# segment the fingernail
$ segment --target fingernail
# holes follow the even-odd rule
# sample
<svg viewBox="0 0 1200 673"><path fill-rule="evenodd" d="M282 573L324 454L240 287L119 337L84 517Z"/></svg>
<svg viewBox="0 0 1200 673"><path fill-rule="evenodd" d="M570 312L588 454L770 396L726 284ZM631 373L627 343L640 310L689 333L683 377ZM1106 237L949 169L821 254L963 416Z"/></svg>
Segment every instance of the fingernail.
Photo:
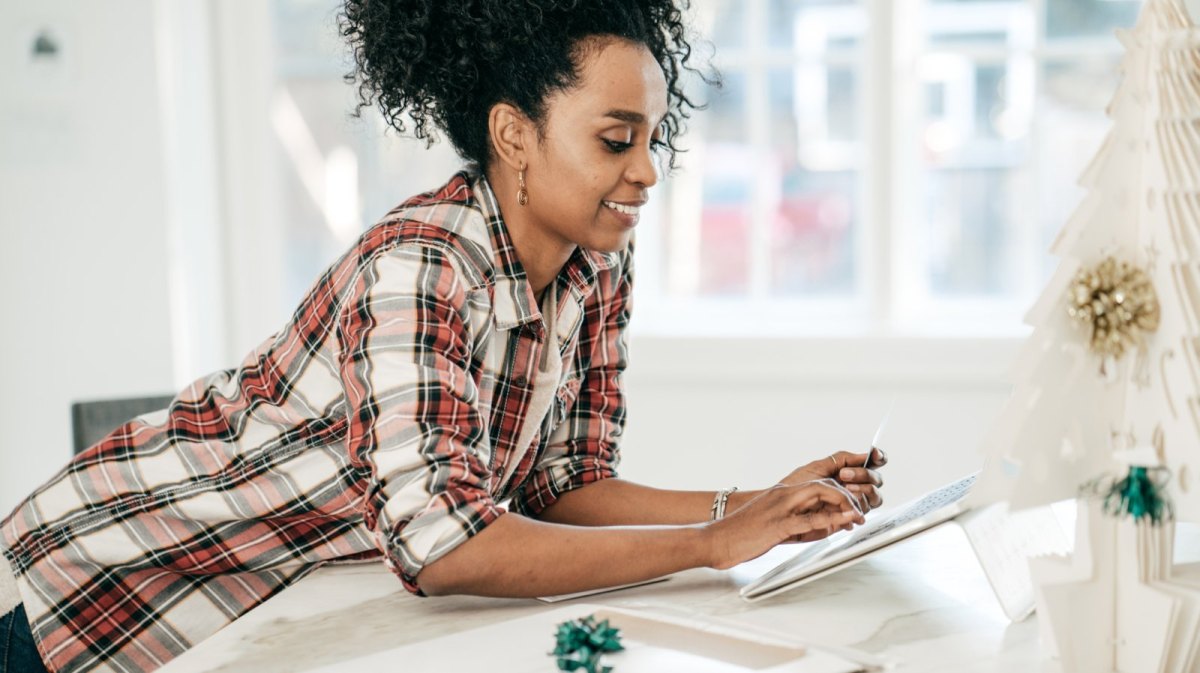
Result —
<svg viewBox="0 0 1200 673"><path fill-rule="evenodd" d="M839 474L840 478L845 479L851 479L854 475L854 471L849 468L843 468Z"/></svg>

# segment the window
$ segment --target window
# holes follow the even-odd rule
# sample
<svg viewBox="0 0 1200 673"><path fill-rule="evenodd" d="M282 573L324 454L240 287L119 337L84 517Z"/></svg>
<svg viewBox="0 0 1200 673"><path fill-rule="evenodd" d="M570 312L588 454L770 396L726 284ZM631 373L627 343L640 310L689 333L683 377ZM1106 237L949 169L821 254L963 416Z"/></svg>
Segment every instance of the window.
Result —
<svg viewBox="0 0 1200 673"><path fill-rule="evenodd" d="M727 0L698 3L694 27L711 38L724 85L719 91L703 92L711 107L693 118L680 168L652 199L659 205L659 219L639 228L639 299L654 309L640 312L642 327L660 333L701 330L775 332L842 330L863 321L869 313L864 277L867 180L864 161L867 156L866 45L870 16L863 4L850 0L829 0L804 2Z"/></svg>
<svg viewBox="0 0 1200 673"><path fill-rule="evenodd" d="M271 119L281 153L283 204L282 232L287 279L285 292L293 307L324 268L349 247L362 230L406 198L444 183L461 163L445 141L426 149L425 143L387 131L381 115L374 108L364 109L360 118L352 117L357 92L341 78L352 69L348 52L336 30L336 17L341 5L337 0L272 0L275 41L274 59L277 82L271 104Z"/></svg>
<svg viewBox="0 0 1200 673"><path fill-rule="evenodd" d="M1120 48L1112 29L1134 23L1140 3L1130 0L696 0L693 26L709 37L726 86L708 94L710 109L693 117L680 169L655 190L638 234L639 314L635 329L648 333L890 333L914 331L1012 333L1056 262L1045 250L1082 195L1074 181L1110 126L1102 112L1117 83ZM440 184L459 162L446 142L433 147L385 133L377 112L350 119L355 93L340 80L349 65L335 29L336 1L273 0L278 86L271 113L285 167L288 294L294 300L361 229L407 196Z"/></svg>
<svg viewBox="0 0 1200 673"><path fill-rule="evenodd" d="M906 85L917 103L911 133L900 133L898 182L902 185L896 224L904 260L894 273L906 291L895 298L899 320L947 320L957 313L973 319L987 311L1006 319L1021 314L1039 291L1058 260L1047 253L1051 241L1083 194L1075 182L1111 124L1103 112L1116 87L1121 49L1113 28L1134 24L1140 2L1115 0L1043 0L1039 2L951 1L935 0L921 3L919 12L895 19L898 29L921 36L913 52L915 66Z"/></svg>

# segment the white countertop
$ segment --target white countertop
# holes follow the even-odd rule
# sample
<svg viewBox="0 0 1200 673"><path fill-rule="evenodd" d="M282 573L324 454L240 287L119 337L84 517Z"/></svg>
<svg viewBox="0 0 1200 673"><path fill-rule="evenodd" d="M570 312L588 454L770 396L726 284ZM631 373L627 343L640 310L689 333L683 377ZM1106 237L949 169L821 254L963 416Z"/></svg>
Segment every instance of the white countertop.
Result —
<svg viewBox="0 0 1200 673"><path fill-rule="evenodd" d="M1011 624L1000 609L959 527L943 526L881 552L863 563L755 605L740 600L737 590L800 548L780 547L761 558L730 571L694 570L681 573L662 583L578 599L586 603L710 617L784 633L810 644L846 647L890 661L897 671L931 673L1034 672L1057 673L1061 670L1040 646L1037 617ZM419 598L409 595L381 563L323 568L286 590L164 667L163 673L251 671L255 673L289 673L332 664L368 654L562 607L534 600L463 597ZM556 670L549 656L546 671ZM552 646L552 633L547 633L548 649Z"/></svg>

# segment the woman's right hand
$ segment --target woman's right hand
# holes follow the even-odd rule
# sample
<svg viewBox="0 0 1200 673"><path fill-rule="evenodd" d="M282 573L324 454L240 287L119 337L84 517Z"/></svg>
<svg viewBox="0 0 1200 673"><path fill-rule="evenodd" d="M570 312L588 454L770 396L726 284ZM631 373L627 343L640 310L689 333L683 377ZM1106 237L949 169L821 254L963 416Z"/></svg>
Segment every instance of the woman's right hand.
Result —
<svg viewBox="0 0 1200 673"><path fill-rule="evenodd" d="M778 485L766 490L725 518L706 524L705 529L710 538L712 560L709 567L727 569L760 556L780 543L816 541L866 521L855 496L833 479L820 479L793 485Z"/></svg>

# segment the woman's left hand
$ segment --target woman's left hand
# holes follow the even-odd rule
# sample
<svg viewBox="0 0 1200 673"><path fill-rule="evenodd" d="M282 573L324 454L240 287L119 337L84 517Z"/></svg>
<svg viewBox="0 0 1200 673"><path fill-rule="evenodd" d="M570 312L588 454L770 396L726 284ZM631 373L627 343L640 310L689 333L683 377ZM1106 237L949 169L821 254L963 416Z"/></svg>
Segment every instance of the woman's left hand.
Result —
<svg viewBox="0 0 1200 673"><path fill-rule="evenodd" d="M868 453L839 452L796 469L779 482L783 484L794 485L821 479L833 479L841 484L852 494L856 496L863 512L880 507L883 501L879 490L884 483L877 469L887 464L887 458L883 451L876 448L871 451L869 466L867 466Z"/></svg>

